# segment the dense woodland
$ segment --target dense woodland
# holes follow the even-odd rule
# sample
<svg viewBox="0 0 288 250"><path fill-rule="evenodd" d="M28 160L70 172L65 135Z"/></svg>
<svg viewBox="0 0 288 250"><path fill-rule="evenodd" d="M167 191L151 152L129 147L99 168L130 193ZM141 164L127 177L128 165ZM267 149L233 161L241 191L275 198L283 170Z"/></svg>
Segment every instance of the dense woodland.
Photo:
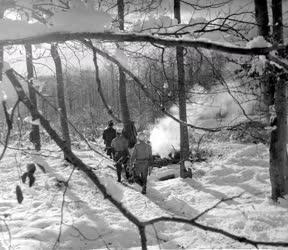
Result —
<svg viewBox="0 0 288 250"><path fill-rule="evenodd" d="M75 142L83 141L101 144L101 135L108 120L114 120L118 129L122 129L132 136L131 127L134 122L138 132L143 131L149 136L149 131L162 119L169 117L177 123L179 135L179 162L181 178L194 178L185 166L186 161L193 161L192 155L202 141L233 140L244 143L262 143L269 147L270 167L271 197L274 202L288 193L287 130L287 37L286 16L288 5L282 0L212 1L176 0L172 1L150 0L129 1L65 0L0 0L1 33L5 28L11 32L0 36L2 81L1 88L3 92L1 118L1 161L10 143L19 141L23 145L31 143L37 152L42 146L53 141L63 150L64 158L83 171L110 201L138 228L143 249L147 248L145 230L146 224L140 221L108 193L95 174L72 152ZM39 33L29 28L36 24L41 26ZM98 153L105 157L101 146Z"/></svg>

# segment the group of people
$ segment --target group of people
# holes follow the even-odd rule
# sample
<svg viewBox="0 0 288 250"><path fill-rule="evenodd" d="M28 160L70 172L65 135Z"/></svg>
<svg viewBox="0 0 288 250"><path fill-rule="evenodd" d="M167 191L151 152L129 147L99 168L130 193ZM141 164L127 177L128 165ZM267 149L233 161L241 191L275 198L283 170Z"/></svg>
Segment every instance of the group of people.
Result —
<svg viewBox="0 0 288 250"><path fill-rule="evenodd" d="M150 145L145 142L145 133L139 133L137 137L137 142L134 146L129 140L123 131L121 133L116 131L113 126L114 126L113 121L108 121L108 127L104 131L102 136L105 144L105 150L108 156L115 161L115 164L117 172L117 181L121 183L121 177L122 171L124 168L126 178L130 182L136 181L135 182L142 186L142 194L146 194L147 178L149 173L151 169L152 161L152 150ZM130 155L129 148L133 147L132 150L131 157Z"/></svg>

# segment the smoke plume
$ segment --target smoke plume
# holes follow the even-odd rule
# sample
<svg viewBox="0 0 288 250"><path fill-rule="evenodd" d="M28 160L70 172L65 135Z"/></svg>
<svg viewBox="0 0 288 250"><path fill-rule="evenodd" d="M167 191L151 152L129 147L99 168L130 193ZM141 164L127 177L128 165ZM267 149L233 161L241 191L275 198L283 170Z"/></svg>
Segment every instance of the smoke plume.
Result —
<svg viewBox="0 0 288 250"><path fill-rule="evenodd" d="M255 102L246 102L240 106L243 108L241 109L236 101L229 93L222 91L219 88L202 94L193 95L190 99L194 103L187 103L187 119L190 124L208 128L213 128L227 125L231 125L246 119L242 109L244 109L247 114L252 114ZM166 157L171 151L172 153L174 149L179 150L180 146L180 125L169 117L165 117L158 120L158 121L152 128L150 132L150 140L152 147L153 154L158 154L162 157ZM179 116L179 112L178 107L174 106L169 110L171 114L178 118ZM241 100L241 96L236 98L240 103L244 103L244 100Z"/></svg>

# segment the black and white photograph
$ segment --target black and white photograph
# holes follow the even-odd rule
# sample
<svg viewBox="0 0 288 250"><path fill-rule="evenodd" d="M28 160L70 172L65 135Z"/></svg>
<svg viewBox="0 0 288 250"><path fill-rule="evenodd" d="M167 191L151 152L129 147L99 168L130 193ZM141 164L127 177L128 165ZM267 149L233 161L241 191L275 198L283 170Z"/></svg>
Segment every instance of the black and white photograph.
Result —
<svg viewBox="0 0 288 250"><path fill-rule="evenodd" d="M126 249L134 250L185 249L288 249L288 122L288 0L0 0L0 250L55 250Z"/></svg>

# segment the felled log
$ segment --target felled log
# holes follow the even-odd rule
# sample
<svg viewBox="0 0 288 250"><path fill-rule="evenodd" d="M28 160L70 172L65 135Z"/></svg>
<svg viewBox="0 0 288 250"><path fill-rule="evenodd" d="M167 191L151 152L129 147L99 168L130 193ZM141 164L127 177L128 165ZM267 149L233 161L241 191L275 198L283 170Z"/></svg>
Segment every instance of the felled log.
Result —
<svg viewBox="0 0 288 250"><path fill-rule="evenodd" d="M159 181L163 181L171 179L174 179L175 178L175 174L169 174L158 178Z"/></svg>

